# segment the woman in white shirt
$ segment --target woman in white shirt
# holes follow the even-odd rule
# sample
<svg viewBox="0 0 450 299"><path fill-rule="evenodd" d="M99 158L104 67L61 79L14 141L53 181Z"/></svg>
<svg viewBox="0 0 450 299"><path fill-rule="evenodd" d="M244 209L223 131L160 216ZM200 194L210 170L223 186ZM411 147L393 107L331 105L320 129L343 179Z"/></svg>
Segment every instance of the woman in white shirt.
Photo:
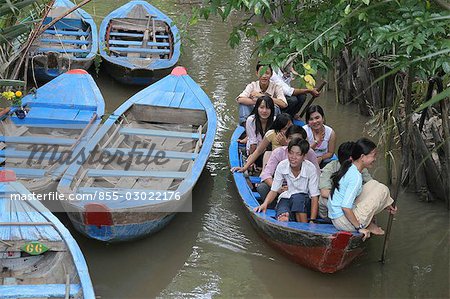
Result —
<svg viewBox="0 0 450 299"><path fill-rule="evenodd" d="M303 127L307 133L308 141L311 147L315 152L317 156L317 161L322 169L328 162L330 162L335 150L336 142L336 134L332 128L324 124L324 113L322 108L318 105L312 105L307 110L305 119L308 124Z"/></svg>

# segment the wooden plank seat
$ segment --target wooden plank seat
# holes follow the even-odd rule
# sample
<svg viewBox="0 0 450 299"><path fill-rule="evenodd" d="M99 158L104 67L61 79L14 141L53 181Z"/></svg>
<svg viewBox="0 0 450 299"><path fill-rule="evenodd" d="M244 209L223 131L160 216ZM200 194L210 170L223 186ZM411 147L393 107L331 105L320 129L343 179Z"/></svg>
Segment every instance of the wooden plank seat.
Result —
<svg viewBox="0 0 450 299"><path fill-rule="evenodd" d="M119 134L130 135L153 136L159 137L174 138L195 139L199 139L201 134L197 133L185 132L176 131L154 130L149 129L129 128L123 128L119 130ZM201 136L202 140L205 136L205 134L202 134Z"/></svg>
<svg viewBox="0 0 450 299"><path fill-rule="evenodd" d="M117 47L109 47L109 50L112 51L126 53L145 53L162 55L171 53L170 52L170 49L155 49L141 48L137 48Z"/></svg>
<svg viewBox="0 0 450 299"><path fill-rule="evenodd" d="M82 29L86 27L86 23L81 19L71 18L63 18L54 24L51 28L76 30ZM54 19L50 17L46 17L44 20L43 24L46 25L50 23L50 22Z"/></svg>
<svg viewBox="0 0 450 299"><path fill-rule="evenodd" d="M109 40L108 44L120 45L125 46L130 45L137 46L141 46L143 42L139 41L133 41L115 40ZM147 45L150 46L165 47L169 47L170 45L169 43L165 42L147 42Z"/></svg>
<svg viewBox="0 0 450 299"><path fill-rule="evenodd" d="M66 298L66 284L40 284L38 285L0 285L0 298L12 299L15 298ZM74 299L81 290L81 284L72 284L68 285L69 290L69 296Z"/></svg>
<svg viewBox="0 0 450 299"><path fill-rule="evenodd" d="M249 179L252 184L257 184L261 183L261 178L258 176L249 176Z"/></svg>
<svg viewBox="0 0 450 299"><path fill-rule="evenodd" d="M90 41L86 40L82 40L64 39L55 39L44 38L40 39L40 42L47 43L56 43L61 44L59 43L71 44L82 45L86 45L90 44Z"/></svg>
<svg viewBox="0 0 450 299"><path fill-rule="evenodd" d="M85 54L89 54L90 52L90 50L86 49L77 49L59 48L39 48L35 51L38 52L43 52L41 53L50 52L66 53Z"/></svg>
<svg viewBox="0 0 450 299"><path fill-rule="evenodd" d="M110 32L109 36L127 37L134 37L141 38L145 35L142 33L137 33L119 32ZM156 35L155 38L160 39L167 39L170 37L167 35Z"/></svg>
<svg viewBox="0 0 450 299"><path fill-rule="evenodd" d="M86 174L89 177L148 177L167 178L182 179L186 178L188 174L186 172L166 171L135 171L115 170L93 169L89 169Z"/></svg>
<svg viewBox="0 0 450 299"><path fill-rule="evenodd" d="M75 139L61 138L36 137L34 136L0 136L0 142L11 143L15 143L36 144L43 144L56 145L69 146L74 144L76 140Z"/></svg>
<svg viewBox="0 0 450 299"><path fill-rule="evenodd" d="M58 35L78 36L87 36L91 33L88 32L80 31L60 30L49 29L44 31L45 34Z"/></svg>
<svg viewBox="0 0 450 299"><path fill-rule="evenodd" d="M90 110L71 109L55 108L43 108L41 109L31 109L28 114L26 118L24 119L24 123L43 123L48 122L45 120L51 119L53 123L60 122L64 124L79 123L85 123L90 121L93 115L94 111Z"/></svg>
<svg viewBox="0 0 450 299"><path fill-rule="evenodd" d="M195 160L198 155L199 154L187 152L167 151L163 151L165 154L164 158L174 159ZM109 153L107 154L114 155L118 153L118 152L122 153L126 156L130 156L130 152L134 149L126 148L106 148L102 151ZM132 153L135 155L141 155L145 157L155 157L159 150L155 148L151 153L149 150L145 149L137 149ZM0 151L0 158L2 155L2 151Z"/></svg>
<svg viewBox="0 0 450 299"><path fill-rule="evenodd" d="M96 111L98 107L96 106L98 105L85 105L81 104L69 103L66 105L59 103L35 102L31 102L26 104L27 107L42 107L47 109L50 108L61 110L62 109L72 109L85 110Z"/></svg>
<svg viewBox="0 0 450 299"><path fill-rule="evenodd" d="M39 178L44 176L46 174L46 170L44 169L23 168L6 167L0 167L0 170L4 170L5 169L9 170L13 170L17 176L31 178L35 178L35 177Z"/></svg>
<svg viewBox="0 0 450 299"><path fill-rule="evenodd" d="M62 154L63 153L55 152L51 151L51 147L49 152L40 152L24 151L12 149L8 149L0 150L0 157L13 158L19 158L26 159L30 158L37 159L41 159L48 160L52 158L52 159L56 160L60 158Z"/></svg>

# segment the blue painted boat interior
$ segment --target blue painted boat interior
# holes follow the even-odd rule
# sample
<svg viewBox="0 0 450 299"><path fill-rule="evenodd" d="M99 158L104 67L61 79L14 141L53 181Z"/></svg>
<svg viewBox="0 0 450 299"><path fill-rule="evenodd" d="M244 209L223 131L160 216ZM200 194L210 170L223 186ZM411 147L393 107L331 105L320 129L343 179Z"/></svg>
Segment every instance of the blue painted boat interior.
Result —
<svg viewBox="0 0 450 299"><path fill-rule="evenodd" d="M58 152L53 158L59 157L62 150L70 150L74 155L83 147L83 143L94 133L97 126L100 122L105 110L105 104L101 93L92 77L86 72L79 73L71 71L59 76L36 90L35 94L27 94L22 101L24 106L28 113L24 119L19 119L16 114L12 113L4 115L0 119L2 125L1 130L0 142L4 142L4 148L0 149L0 158L5 158L7 163L3 168L13 169L19 178L43 178L48 175L47 170L52 169L51 175L58 179L69 165L62 165L53 168L45 166L41 162L33 164L25 164L29 158L42 156L47 162L53 152L53 147L47 150L43 149L39 152L33 149L32 146L54 146ZM12 130L7 128L11 127L10 120L16 127ZM22 159L22 164L18 165L18 159ZM8 164L9 159L14 161Z"/></svg>
<svg viewBox="0 0 450 299"><path fill-rule="evenodd" d="M179 31L171 19L155 7L145 1L134 0L129 2L112 12L104 18L100 26L99 35L100 44L99 51L103 59L109 62L131 70L138 69L159 70L173 67L179 59L180 53ZM152 32L154 28L156 32Z"/></svg>
<svg viewBox="0 0 450 299"><path fill-rule="evenodd" d="M16 252L12 258L2 257L3 273L11 271L12 277L1 278L0 289L0 298L65 298L68 286L70 296L74 298L82 294L83 298L95 299L95 295L86 262L80 248L69 232L57 218L19 182L0 182L0 237L2 241L0 247L5 247L7 243L13 246L2 248L2 252ZM74 264L73 268L67 267L70 283L66 285L66 277L53 278L51 274L46 267L48 262L55 269L66 266L58 264L62 261L58 258L64 251L68 251L67 258L64 262ZM40 256L24 256L19 245L33 241L46 245L50 249L42 254L45 258L40 260ZM16 274L14 259L20 260L25 258L29 260L29 268L21 268ZM69 271L74 268L74 273ZM59 279L60 283L55 283Z"/></svg>

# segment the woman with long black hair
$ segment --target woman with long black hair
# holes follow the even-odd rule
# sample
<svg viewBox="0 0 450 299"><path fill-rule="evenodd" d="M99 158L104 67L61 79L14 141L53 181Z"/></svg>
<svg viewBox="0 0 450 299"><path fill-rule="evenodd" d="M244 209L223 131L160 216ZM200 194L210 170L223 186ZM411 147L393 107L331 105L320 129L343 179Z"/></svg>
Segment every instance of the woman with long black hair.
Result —
<svg viewBox="0 0 450 299"><path fill-rule="evenodd" d="M266 133L272 125L274 120L275 114L275 108L274 103L271 97L267 95L265 95L258 98L255 104L255 106L251 114L246 121L246 127L247 141L246 146L248 155L252 154L262 140Z"/></svg>
<svg viewBox="0 0 450 299"><path fill-rule="evenodd" d="M376 160L377 151L375 143L366 138L361 138L355 144L352 150L351 159L344 161L338 171L332 175L332 187L327 205L328 205L328 215L337 229L348 231L357 231L364 234L364 240L369 237L371 233L375 235L383 235L384 231L373 222L373 217L384 209L394 214L397 210L392 206L393 200L390 196L389 188L375 180L371 180L362 186L362 171L367 168L371 168Z"/></svg>

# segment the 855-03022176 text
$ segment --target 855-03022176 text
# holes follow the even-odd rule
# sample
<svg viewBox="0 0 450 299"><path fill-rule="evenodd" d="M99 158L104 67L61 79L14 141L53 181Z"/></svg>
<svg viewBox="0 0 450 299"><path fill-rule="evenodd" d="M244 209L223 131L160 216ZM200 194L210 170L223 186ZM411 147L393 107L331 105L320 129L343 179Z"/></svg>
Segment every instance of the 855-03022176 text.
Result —
<svg viewBox="0 0 450 299"><path fill-rule="evenodd" d="M105 201L115 201L119 200L136 201L161 201L180 200L181 196L180 192L174 191L130 191L126 192L110 191L96 191L92 193L82 193L64 195L64 194L57 192L51 192L42 194L38 193L18 194L10 194L10 200L34 200L55 201L59 200L62 201L66 200L73 201L90 201L94 200Z"/></svg>

